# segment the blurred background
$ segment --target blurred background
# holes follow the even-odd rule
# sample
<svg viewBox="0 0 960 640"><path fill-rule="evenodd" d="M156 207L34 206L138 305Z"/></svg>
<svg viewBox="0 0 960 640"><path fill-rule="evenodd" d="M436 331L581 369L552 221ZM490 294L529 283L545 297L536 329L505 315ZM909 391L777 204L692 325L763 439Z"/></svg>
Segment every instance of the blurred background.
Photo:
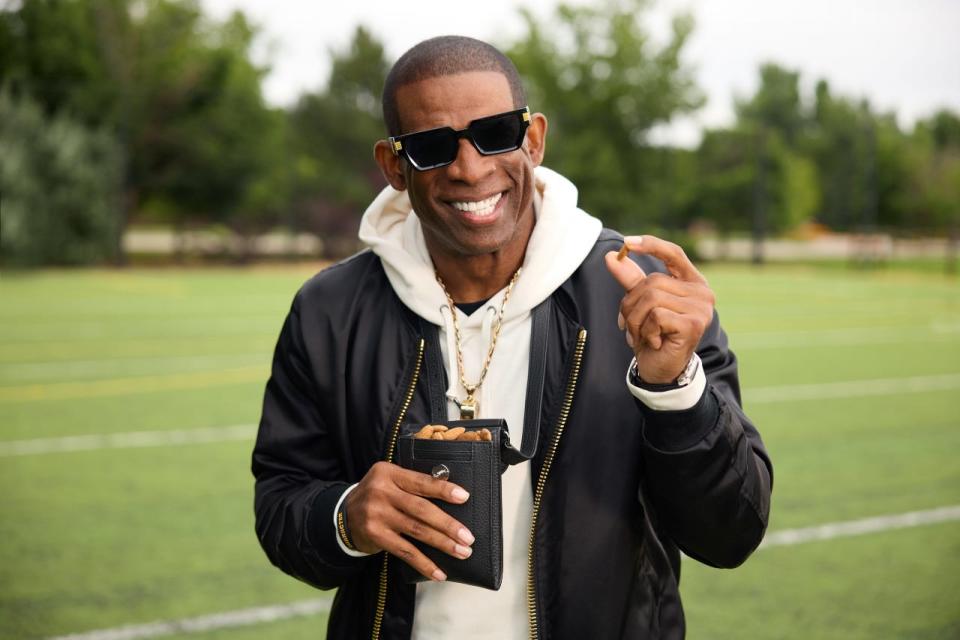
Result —
<svg viewBox="0 0 960 640"><path fill-rule="evenodd" d="M709 276L732 346L740 356L746 409L759 425L777 469L770 543L737 572L710 571L687 560L682 583L691 638L955 638L960 636L960 291L957 279L960 215L960 4L948 0L763 2L748 0L558 2L489 0L479 4L368 2L355 6L249 0L0 0L0 485L0 637L322 638L331 595L319 593L270 568L253 535L249 455L274 341L297 287L320 268L357 250L359 216L385 183L372 159L372 143L383 135L379 104L383 79L393 60L423 38L452 32L491 41L513 58L526 82L531 109L546 113L550 126L546 162L579 186L581 207L624 233L657 233L682 244Z"/></svg>

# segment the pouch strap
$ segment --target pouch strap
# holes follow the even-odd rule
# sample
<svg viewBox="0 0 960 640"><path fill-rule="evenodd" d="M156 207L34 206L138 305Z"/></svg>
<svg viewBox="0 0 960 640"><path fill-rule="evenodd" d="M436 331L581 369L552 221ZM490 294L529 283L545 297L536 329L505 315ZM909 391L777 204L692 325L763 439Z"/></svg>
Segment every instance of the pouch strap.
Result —
<svg viewBox="0 0 960 640"><path fill-rule="evenodd" d="M511 443L506 433L501 440L501 462L507 465L513 465L533 458L538 450L544 384L546 371L547 349L549 341L551 297L548 297L531 311L531 331L530 354L523 426L523 435L520 450L516 449Z"/></svg>

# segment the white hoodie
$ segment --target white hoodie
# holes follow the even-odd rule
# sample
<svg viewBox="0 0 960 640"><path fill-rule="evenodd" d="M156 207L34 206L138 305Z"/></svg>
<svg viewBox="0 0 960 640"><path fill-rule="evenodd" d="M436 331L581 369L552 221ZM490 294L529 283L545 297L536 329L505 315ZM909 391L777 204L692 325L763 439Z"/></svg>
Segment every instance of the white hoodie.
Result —
<svg viewBox="0 0 960 640"><path fill-rule="evenodd" d="M536 222L526 253L523 268L506 305L502 329L483 386L478 390L479 418L505 417L515 441L522 433L531 331L531 310L570 277L589 253L601 231L601 222L577 207L577 188L564 177L542 166L535 169L535 202ZM469 317L458 309L451 309L436 279L419 220L413 213L407 193L386 187L368 208L361 222L359 237L381 258L389 281L402 302L417 314L440 327L440 338L448 381L448 418L459 419L459 409L450 397L463 398L467 395L459 380L451 313L458 313L466 380L477 381L491 339L493 327L505 290L501 290ZM413 640L488 638L529 638L526 598L527 547L532 507L530 463L510 466L502 478L504 553L504 577L499 592L447 582L420 583L417 587Z"/></svg>

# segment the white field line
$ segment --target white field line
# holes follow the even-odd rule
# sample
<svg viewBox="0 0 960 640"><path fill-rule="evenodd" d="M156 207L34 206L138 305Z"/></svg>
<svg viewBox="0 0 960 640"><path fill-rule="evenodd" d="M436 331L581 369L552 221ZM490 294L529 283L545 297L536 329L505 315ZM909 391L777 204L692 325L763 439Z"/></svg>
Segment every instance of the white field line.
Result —
<svg viewBox="0 0 960 640"><path fill-rule="evenodd" d="M49 640L141 640L185 633L202 632L283 620L328 612L333 599L313 599L288 604L237 610L178 620L163 621L98 630L55 637ZM935 509L843 522L829 523L815 527L769 532L759 549L777 546L787 546L842 537L862 535L885 531L960 520L960 505Z"/></svg>
<svg viewBox="0 0 960 640"><path fill-rule="evenodd" d="M933 323L928 327L871 327L816 330L739 332L732 335L733 350L780 348L804 348L822 346L856 346L868 344L892 344L930 340L935 341L954 340L960 332L960 324ZM121 357L77 360L18 362L0 365L0 371L4 378L15 379L20 376L33 379L58 378L65 376L83 377L105 375L155 373L157 364L165 371L170 367L204 367L212 365L232 365L236 363L257 362L269 357L269 352L192 356ZM144 370L131 372L131 368Z"/></svg>
<svg viewBox="0 0 960 640"><path fill-rule="evenodd" d="M869 534L899 529L960 520L960 504L930 510L909 512L900 514L881 516L843 522L829 523L812 527L785 530L768 533L761 544L760 549L779 546L789 546L809 542L829 540L837 538Z"/></svg>
<svg viewBox="0 0 960 640"><path fill-rule="evenodd" d="M894 378L883 378L789 385L752 388L744 390L743 394L746 404L772 403L789 401L830 399L943 391L944 390L960 389L960 374L937 375Z"/></svg>
<svg viewBox="0 0 960 640"><path fill-rule="evenodd" d="M252 441L256 433L256 425L247 424L219 427L212 427L176 430L164 430L84 435L8 441L0 443L0 457L5 457L111 449L139 448L191 444L214 443L228 441L247 440Z"/></svg>
<svg viewBox="0 0 960 640"><path fill-rule="evenodd" d="M178 634L204 632L227 628L252 625L329 612L332 598L306 600L283 605L266 606L211 614L197 617L104 629L55 637L50 640L136 640L154 638Z"/></svg>
<svg viewBox="0 0 960 640"><path fill-rule="evenodd" d="M253 439L256 425L235 425L224 427L213 427L177 430L165 430L55 437L0 442L0 458L4 457L110 449L118 449L198 444ZM746 389L744 395L747 404L754 404L916 393L960 389L960 374L874 379L763 387Z"/></svg>

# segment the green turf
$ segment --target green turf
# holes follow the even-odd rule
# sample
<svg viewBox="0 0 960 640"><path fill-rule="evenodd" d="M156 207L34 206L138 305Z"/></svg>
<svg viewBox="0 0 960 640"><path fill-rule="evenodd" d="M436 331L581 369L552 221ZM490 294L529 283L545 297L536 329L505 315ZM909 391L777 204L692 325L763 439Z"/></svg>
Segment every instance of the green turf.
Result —
<svg viewBox="0 0 960 640"><path fill-rule="evenodd" d="M720 315L741 361L746 410L760 427L776 466L771 530L960 504L960 388L825 399L770 399L762 394L787 386L960 374L960 284L935 273L782 267L762 269L714 266L705 270L718 295ZM280 573L263 557L252 530L252 479L248 471L251 442L234 442L5 457L0 466L0 638L32 638L328 597ZM255 424L276 333L296 289L311 271L309 269L169 270L48 272L0 277L0 441L65 436ZM954 638L960 634L960 522L763 550L737 571L716 571L685 561L682 586L691 638ZM325 614L175 637L221 639L323 637Z"/></svg>

